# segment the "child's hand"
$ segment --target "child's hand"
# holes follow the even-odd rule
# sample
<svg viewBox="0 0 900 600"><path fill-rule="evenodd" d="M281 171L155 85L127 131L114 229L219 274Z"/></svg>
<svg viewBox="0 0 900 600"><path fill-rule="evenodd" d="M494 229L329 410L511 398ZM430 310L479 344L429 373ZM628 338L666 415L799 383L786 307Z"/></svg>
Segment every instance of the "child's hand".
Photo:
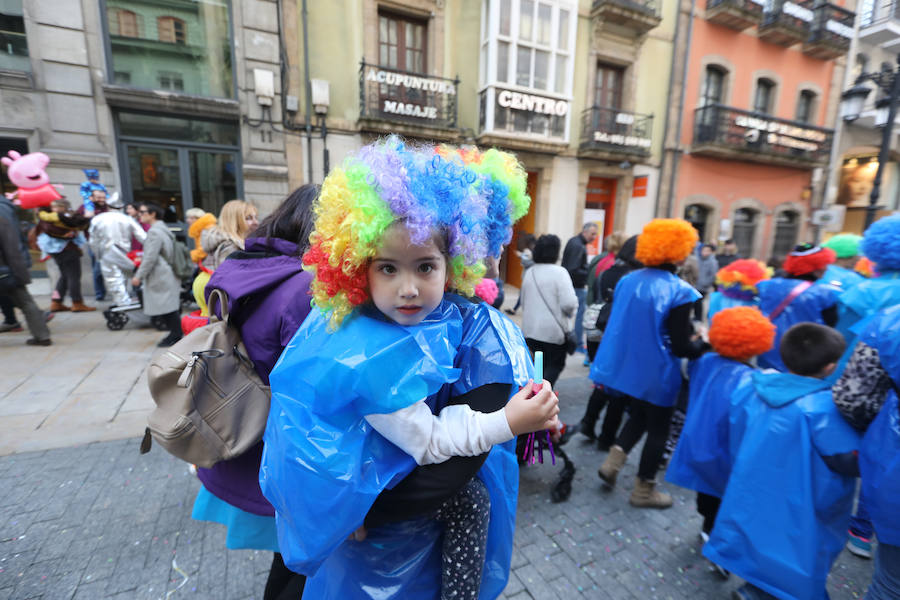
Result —
<svg viewBox="0 0 900 600"><path fill-rule="evenodd" d="M347 541L364 541L367 536L367 531L364 526L360 526L360 527L348 536Z"/></svg>
<svg viewBox="0 0 900 600"><path fill-rule="evenodd" d="M545 379L538 394L533 394L531 381L510 399L504 410L511 431L515 435L548 429L555 430L558 426L558 399L552 391L550 384Z"/></svg>

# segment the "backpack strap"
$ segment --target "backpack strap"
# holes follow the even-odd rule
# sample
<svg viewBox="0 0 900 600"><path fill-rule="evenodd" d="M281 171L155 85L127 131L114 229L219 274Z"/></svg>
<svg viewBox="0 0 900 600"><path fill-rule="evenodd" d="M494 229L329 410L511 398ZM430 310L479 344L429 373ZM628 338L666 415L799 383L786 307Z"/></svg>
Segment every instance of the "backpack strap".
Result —
<svg viewBox="0 0 900 600"><path fill-rule="evenodd" d="M802 281L796 285L782 301L768 316L769 320L772 321L776 318L801 294L813 285L813 283L808 281Z"/></svg>

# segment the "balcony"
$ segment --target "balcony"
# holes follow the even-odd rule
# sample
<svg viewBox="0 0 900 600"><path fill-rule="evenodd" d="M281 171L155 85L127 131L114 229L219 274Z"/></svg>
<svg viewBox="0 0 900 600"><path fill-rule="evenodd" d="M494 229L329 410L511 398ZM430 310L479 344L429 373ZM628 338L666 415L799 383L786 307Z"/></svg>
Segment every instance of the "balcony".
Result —
<svg viewBox="0 0 900 600"><path fill-rule="evenodd" d="M786 47L807 41L811 32L811 28L815 15L813 9L813 0L799 0L795 2L790 0L774 0L763 16L763 20L759 27L759 37L767 42Z"/></svg>
<svg viewBox="0 0 900 600"><path fill-rule="evenodd" d="M658 7L657 0L594 0L591 12L592 18L602 27L607 23L631 29L638 35L643 35L660 24L661 20Z"/></svg>
<svg viewBox="0 0 900 600"><path fill-rule="evenodd" d="M875 45L890 50L896 50L900 45L900 3L896 0L877 0L873 2L863 4L860 16L860 23L859 38L860 42Z"/></svg>
<svg viewBox="0 0 900 600"><path fill-rule="evenodd" d="M809 56L823 60L830 60L845 55L849 50L853 32L855 13L829 3L821 3L814 8L814 19L809 39L803 45L803 52Z"/></svg>
<svg viewBox="0 0 900 600"><path fill-rule="evenodd" d="M740 31L747 29L760 23L764 12L764 0L708 0L705 15L706 19L711 22Z"/></svg>
<svg viewBox="0 0 900 600"><path fill-rule="evenodd" d="M457 97L459 80L436 77L369 64L362 61L359 70L359 94L360 110L359 123L362 130L378 133L397 133L414 137L425 137L435 139L454 139L458 136L457 121Z"/></svg>
<svg viewBox="0 0 900 600"><path fill-rule="evenodd" d="M795 121L783 119L717 104L712 104L695 110L694 133L691 154L806 169L810 169L827 163L834 131Z"/></svg>
<svg viewBox="0 0 900 600"><path fill-rule="evenodd" d="M579 156L609 160L621 160L625 158L641 158L649 156L652 139L652 115L644 115L616 109L599 107L595 106L586 110L582 114L581 140L578 152Z"/></svg>

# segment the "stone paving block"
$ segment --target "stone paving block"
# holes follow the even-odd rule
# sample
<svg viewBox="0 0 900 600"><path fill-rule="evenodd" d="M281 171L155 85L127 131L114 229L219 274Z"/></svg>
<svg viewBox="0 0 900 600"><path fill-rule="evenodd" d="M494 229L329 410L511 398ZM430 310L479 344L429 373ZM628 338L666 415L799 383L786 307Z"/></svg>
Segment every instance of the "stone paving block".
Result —
<svg viewBox="0 0 900 600"><path fill-rule="evenodd" d="M516 570L516 574L530 596L536 600L555 598L555 595L549 581L545 579L539 574L530 565Z"/></svg>
<svg viewBox="0 0 900 600"><path fill-rule="evenodd" d="M510 572L509 580L506 587L503 591L503 594L507 596L513 596L519 593L525 589L524 586L514 571Z"/></svg>
<svg viewBox="0 0 900 600"><path fill-rule="evenodd" d="M106 586L107 582L104 580L99 580L101 581L81 582L78 586L73 597L72 595L72 600L94 600L105 597L106 593Z"/></svg>

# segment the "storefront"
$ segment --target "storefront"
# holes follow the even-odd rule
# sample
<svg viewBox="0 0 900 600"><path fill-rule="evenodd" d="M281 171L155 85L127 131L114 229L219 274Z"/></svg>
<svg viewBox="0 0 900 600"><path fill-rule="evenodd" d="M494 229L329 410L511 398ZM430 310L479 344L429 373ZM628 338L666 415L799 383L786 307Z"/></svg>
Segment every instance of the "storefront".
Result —
<svg viewBox="0 0 900 600"><path fill-rule="evenodd" d="M878 155L874 149L849 152L844 155L835 177L837 184L837 194L833 204L845 207L843 231L862 234L876 174L878 169ZM883 171L878 205L882 208L876 213L876 219L888 215L899 209L898 194L900 192L900 181L898 181L898 163L894 161L888 163Z"/></svg>

